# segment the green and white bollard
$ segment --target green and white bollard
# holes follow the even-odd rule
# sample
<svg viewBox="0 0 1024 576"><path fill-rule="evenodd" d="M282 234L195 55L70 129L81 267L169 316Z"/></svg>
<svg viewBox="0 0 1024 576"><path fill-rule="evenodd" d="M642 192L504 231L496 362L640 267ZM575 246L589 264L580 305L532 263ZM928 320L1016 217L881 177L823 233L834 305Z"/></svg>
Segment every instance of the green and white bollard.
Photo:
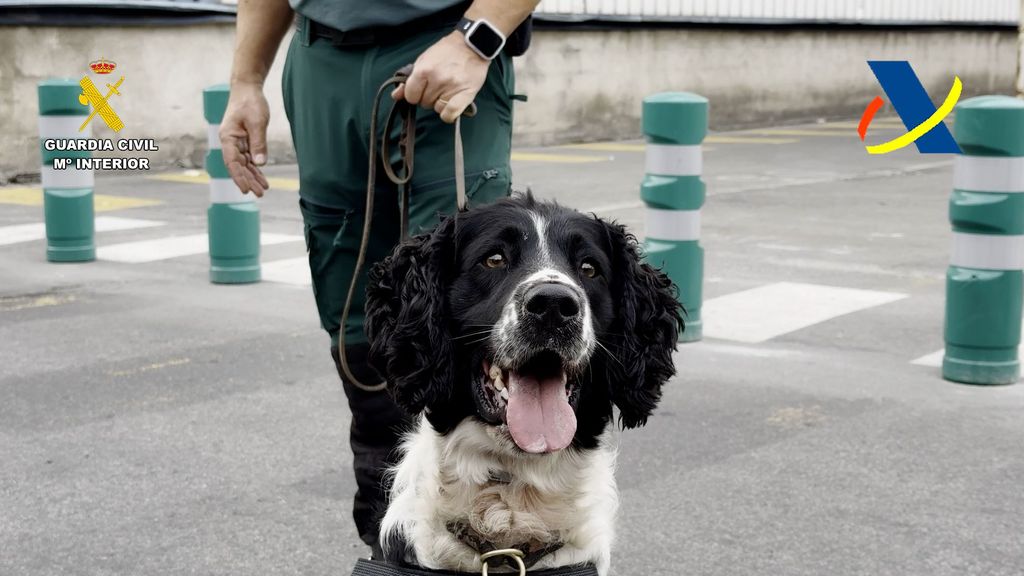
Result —
<svg viewBox="0 0 1024 576"><path fill-rule="evenodd" d="M45 142L50 139L57 140L91 138L91 123L79 130L89 113L89 107L80 103L78 98L83 91L76 81L71 79L48 79L38 85L40 143L42 159L41 176L44 199L44 214L47 243L47 260L53 262L78 262L95 260L96 251L94 237L94 175L92 170L75 170L75 158L90 158L92 152L46 150ZM70 167L54 168L54 159L70 159Z"/></svg>
<svg viewBox="0 0 1024 576"><path fill-rule="evenodd" d="M210 180L211 205L208 210L208 228L211 282L229 284L258 282L261 278L260 257L260 222L259 209L252 194L243 194L233 182L224 163L218 132L228 102L229 88L225 83L206 88L203 93L204 115L208 125L208 138L209 150L206 157L206 167Z"/></svg>
<svg viewBox="0 0 1024 576"><path fill-rule="evenodd" d="M1024 259L1024 101L1004 96L983 96L964 101L957 106L954 133L963 154L956 158L954 168L954 188L950 202L950 219L953 230L952 255L947 280L943 377L949 380L972 384L990 385L1015 383L1019 377L1018 347L1021 336L1022 302Z"/></svg>
<svg viewBox="0 0 1024 576"><path fill-rule="evenodd" d="M645 98L643 102L642 129L646 139L646 173L641 188L641 197L646 205L646 224L645 247L646 258L652 265L663 268L667 275L678 285L681 304L685 307L685 329L679 338L683 343L702 339L702 320L703 248L699 245L701 212L705 197L705 185L701 179L702 167L701 144L707 132L708 122L708 99L692 93L660 93Z"/></svg>

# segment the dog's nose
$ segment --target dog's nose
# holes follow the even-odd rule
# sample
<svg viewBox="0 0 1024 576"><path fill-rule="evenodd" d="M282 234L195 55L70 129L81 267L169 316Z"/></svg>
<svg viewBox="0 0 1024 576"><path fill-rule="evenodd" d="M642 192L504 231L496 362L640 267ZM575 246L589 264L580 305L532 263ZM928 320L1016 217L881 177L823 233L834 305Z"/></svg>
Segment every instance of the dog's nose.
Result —
<svg viewBox="0 0 1024 576"><path fill-rule="evenodd" d="M563 284L550 282L544 282L536 285L527 290L524 296L526 312L544 325L552 327L560 327L580 315L580 302L573 290Z"/></svg>

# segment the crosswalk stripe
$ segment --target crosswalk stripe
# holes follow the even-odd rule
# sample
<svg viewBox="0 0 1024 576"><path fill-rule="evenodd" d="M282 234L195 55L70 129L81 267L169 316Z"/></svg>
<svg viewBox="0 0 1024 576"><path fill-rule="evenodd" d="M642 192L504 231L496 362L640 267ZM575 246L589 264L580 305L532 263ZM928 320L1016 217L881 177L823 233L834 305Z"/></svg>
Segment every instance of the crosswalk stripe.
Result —
<svg viewBox="0 0 1024 576"><path fill-rule="evenodd" d="M160 200L100 194L94 194L94 211L99 212L118 210L137 207L151 206L163 204ZM41 188L19 187L13 188L0 188L0 204L10 204L28 206L41 206L44 202L43 192Z"/></svg>
<svg viewBox="0 0 1024 576"><path fill-rule="evenodd" d="M907 294L799 283L779 282L707 300L702 307L705 337L748 343L761 343L775 337L814 325L836 317L906 298Z"/></svg>
<svg viewBox="0 0 1024 576"><path fill-rule="evenodd" d="M299 286L311 286L311 278L309 266L309 262L307 257L292 258L267 262L262 264L262 280Z"/></svg>
<svg viewBox="0 0 1024 576"><path fill-rule="evenodd" d="M0 227L0 246L46 239L45 223L33 223ZM115 217L109 216L101 216L95 218L94 224L96 233L128 230L164 226L166 222Z"/></svg>
<svg viewBox="0 0 1024 576"><path fill-rule="evenodd" d="M920 357L911 361L911 364L932 367L941 367L945 350L943 348Z"/></svg>
<svg viewBox="0 0 1024 576"><path fill-rule="evenodd" d="M123 263L145 263L198 254L207 253L209 248L207 233L168 237L103 246L97 247L97 259ZM304 240L302 236L281 234L265 233L260 237L261 245L273 245Z"/></svg>

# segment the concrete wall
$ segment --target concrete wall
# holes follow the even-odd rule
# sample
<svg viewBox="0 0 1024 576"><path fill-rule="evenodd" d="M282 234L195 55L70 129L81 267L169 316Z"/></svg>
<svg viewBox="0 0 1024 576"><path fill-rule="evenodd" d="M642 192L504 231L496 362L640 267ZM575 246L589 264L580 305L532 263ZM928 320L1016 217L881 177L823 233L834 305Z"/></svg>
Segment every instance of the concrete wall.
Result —
<svg viewBox="0 0 1024 576"><path fill-rule="evenodd" d="M160 148L159 153L149 154L156 165L202 166L206 146L206 132L201 93L204 87L227 81L230 73L234 36L234 23L220 23L166 27L0 27L0 87L0 177L0 181L25 172L39 172L37 83L47 77L64 76L79 79L89 71L88 63L102 56L118 64L110 82L124 75L125 81L120 88L122 96L111 99L112 105L126 125L117 136L127 138L155 138ZM269 136L271 157L279 162L294 158L287 122L284 115L280 84L281 70L287 45L283 43L268 80L267 94L272 114ZM93 121L95 138L114 138L113 134L102 122ZM97 81L98 87L106 94L106 88Z"/></svg>
<svg viewBox="0 0 1024 576"><path fill-rule="evenodd" d="M537 30L532 51L517 61L518 91L529 95L529 102L516 105L516 141L523 145L639 136L639 104L644 95L665 90L690 90L711 99L713 129L843 116L856 117L881 90L864 61L868 59L908 59L935 100L947 93L954 73L963 78L966 94L1013 93L1018 59L1017 33L1009 29L842 29L685 28L610 30ZM114 106L126 124L121 137L158 139L161 151L151 156L155 165L200 166L206 146L200 94L202 87L228 79L233 41L232 24L205 24L192 26L79 28L0 27L0 114L0 182L17 175L38 171L36 83L47 76L66 75L78 78L88 70L88 62L102 56L115 61L126 79ZM269 137L273 161L294 159L279 90L282 50L267 82L272 115ZM110 137L107 127L97 124L96 137Z"/></svg>
<svg viewBox="0 0 1024 576"><path fill-rule="evenodd" d="M644 95L672 89L697 92L710 99L712 129L842 116L859 117L872 97L884 94L867 65L869 59L909 60L933 99L940 101L950 88L954 73L964 82L964 97L987 93L1013 93L1017 61L1016 33L1010 29L964 30L778 29L691 29L632 30L537 34L532 50L517 63L520 84L531 100L519 109L516 135L521 142L536 143L603 138L610 134L626 137L639 135L639 105Z"/></svg>

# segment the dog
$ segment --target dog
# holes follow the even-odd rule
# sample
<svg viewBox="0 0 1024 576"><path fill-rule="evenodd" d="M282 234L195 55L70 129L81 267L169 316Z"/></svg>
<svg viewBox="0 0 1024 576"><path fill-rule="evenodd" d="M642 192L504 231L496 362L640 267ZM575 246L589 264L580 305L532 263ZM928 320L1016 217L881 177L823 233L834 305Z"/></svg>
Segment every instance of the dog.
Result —
<svg viewBox="0 0 1024 576"><path fill-rule="evenodd" d="M615 406L622 428L643 426L661 397L663 384L675 374L672 355L683 324L675 286L666 275L643 262L637 240L620 225L526 195L467 210L444 219L434 231L409 239L369 272L366 326L372 365L385 377L396 403L419 420L400 447L400 461L391 472L390 502L381 524L380 541L387 561L434 569L480 571L483 552L512 547L523 551L527 566L535 570L592 563L603 576L609 571L618 498L614 474L616 451L610 431Z"/></svg>

